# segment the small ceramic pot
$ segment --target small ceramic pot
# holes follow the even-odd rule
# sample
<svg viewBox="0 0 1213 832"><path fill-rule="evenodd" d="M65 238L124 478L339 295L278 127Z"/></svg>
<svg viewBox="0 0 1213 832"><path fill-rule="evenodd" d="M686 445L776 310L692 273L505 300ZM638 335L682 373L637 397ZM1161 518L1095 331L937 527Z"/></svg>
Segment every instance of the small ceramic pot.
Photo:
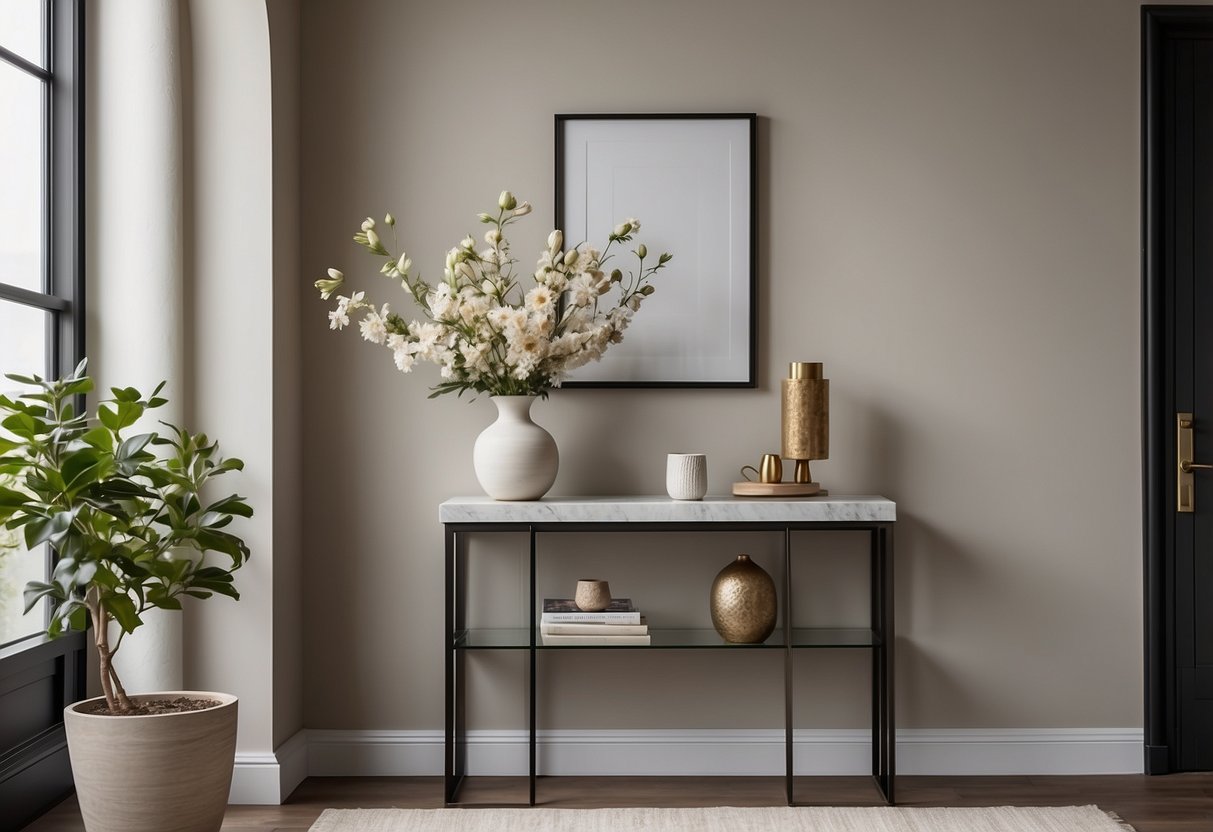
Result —
<svg viewBox="0 0 1213 832"><path fill-rule="evenodd" d="M707 494L707 471L706 454L669 453L667 459L667 491L670 497L676 500L701 500Z"/></svg>
<svg viewBox="0 0 1213 832"><path fill-rule="evenodd" d="M588 612L595 612L605 610L611 602L611 595L608 581L596 579L580 579L577 583L574 601L580 610Z"/></svg>

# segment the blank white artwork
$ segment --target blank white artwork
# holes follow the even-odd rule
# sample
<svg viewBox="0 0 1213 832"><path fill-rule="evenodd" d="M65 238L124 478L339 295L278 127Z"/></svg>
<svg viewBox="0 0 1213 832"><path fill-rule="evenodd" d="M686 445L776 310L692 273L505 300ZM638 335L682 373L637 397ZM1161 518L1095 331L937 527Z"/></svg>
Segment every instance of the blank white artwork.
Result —
<svg viewBox="0 0 1213 832"><path fill-rule="evenodd" d="M705 383L747 383L751 381L751 170L750 123L748 119L607 119L564 120L563 219L566 247L585 241L602 251L608 231L631 216L641 220L641 231L630 244L615 244L607 267L635 271L638 262L631 252L640 241L647 245L646 265L655 264L659 253L670 252L674 257L652 280L656 292L647 298L624 334L624 342L609 347L602 360L578 369L569 379L576 382ZM603 298L618 303L617 290Z"/></svg>

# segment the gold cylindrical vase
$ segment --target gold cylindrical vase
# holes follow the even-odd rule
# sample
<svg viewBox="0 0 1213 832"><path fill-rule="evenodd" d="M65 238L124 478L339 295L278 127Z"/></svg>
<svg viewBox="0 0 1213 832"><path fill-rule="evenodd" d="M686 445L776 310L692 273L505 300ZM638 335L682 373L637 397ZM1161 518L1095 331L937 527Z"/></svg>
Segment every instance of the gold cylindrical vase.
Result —
<svg viewBox="0 0 1213 832"><path fill-rule="evenodd" d="M798 462L795 482L809 482L808 460L829 458L829 381L823 377L823 365L818 362L791 362L788 377L782 381L781 412L782 443L781 456Z"/></svg>

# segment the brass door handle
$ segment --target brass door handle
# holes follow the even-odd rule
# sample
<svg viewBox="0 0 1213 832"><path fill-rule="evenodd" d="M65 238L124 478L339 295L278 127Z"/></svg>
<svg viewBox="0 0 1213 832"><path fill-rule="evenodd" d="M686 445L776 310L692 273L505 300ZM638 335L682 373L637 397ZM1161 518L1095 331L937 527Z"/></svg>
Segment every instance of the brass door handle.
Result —
<svg viewBox="0 0 1213 832"><path fill-rule="evenodd" d="M1194 470L1213 469L1213 465L1193 462L1194 453L1194 415L1190 412L1178 412L1176 418L1176 511L1180 513L1194 513L1195 489Z"/></svg>

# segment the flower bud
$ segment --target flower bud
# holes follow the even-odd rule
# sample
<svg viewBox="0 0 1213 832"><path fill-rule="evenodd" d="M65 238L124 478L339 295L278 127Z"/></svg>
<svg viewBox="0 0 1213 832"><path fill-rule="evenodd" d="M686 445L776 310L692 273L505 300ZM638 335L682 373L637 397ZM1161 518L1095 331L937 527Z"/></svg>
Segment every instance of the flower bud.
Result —
<svg viewBox="0 0 1213 832"><path fill-rule="evenodd" d="M491 295L496 291L496 287L491 280L487 279L487 278L482 281L481 288L482 292L487 295Z"/></svg>
<svg viewBox="0 0 1213 832"><path fill-rule="evenodd" d="M610 278L611 283L617 283L621 282L623 276L622 271L618 269L614 269L611 273Z"/></svg>
<svg viewBox="0 0 1213 832"><path fill-rule="evenodd" d="M515 217L519 217L524 216L532 212L532 205L528 202L525 201L515 209L513 213Z"/></svg>
<svg viewBox="0 0 1213 832"><path fill-rule="evenodd" d="M620 224L614 228L612 236L617 237L621 237L626 235L630 228L627 224Z"/></svg>
<svg viewBox="0 0 1213 832"><path fill-rule="evenodd" d="M647 296L651 295L655 292L655 287L651 285L645 285L639 290L642 295Z"/></svg>
<svg viewBox="0 0 1213 832"><path fill-rule="evenodd" d="M382 245L378 234L372 229L367 229L365 233L367 238L367 247L372 253L379 254L387 254L386 250Z"/></svg>
<svg viewBox="0 0 1213 832"><path fill-rule="evenodd" d="M659 265L664 264L672 259L673 255L669 253L662 253L659 258Z"/></svg>
<svg viewBox="0 0 1213 832"><path fill-rule="evenodd" d="M446 254L445 267L448 271L454 268L456 260L457 249L452 249Z"/></svg>
<svg viewBox="0 0 1213 832"><path fill-rule="evenodd" d="M396 263L396 267L397 271L403 274L407 274L412 265L411 261L404 252L402 252Z"/></svg>
<svg viewBox="0 0 1213 832"><path fill-rule="evenodd" d="M494 217L487 213L483 213L478 214L478 219L481 223L485 223L485 224L494 222Z"/></svg>
<svg viewBox="0 0 1213 832"><path fill-rule="evenodd" d="M463 238L460 244L460 247L466 250L473 250L475 246L475 241L470 235Z"/></svg>
<svg viewBox="0 0 1213 832"><path fill-rule="evenodd" d="M375 227L375 220L368 216L361 225L362 231L369 231Z"/></svg>
<svg viewBox="0 0 1213 832"><path fill-rule="evenodd" d="M647 255L647 248L643 243L638 246L637 251L638 256L643 260Z"/></svg>
<svg viewBox="0 0 1213 832"><path fill-rule="evenodd" d="M498 228L494 228L485 233L484 240L491 245L496 246L500 243L503 237L501 232Z"/></svg>
<svg viewBox="0 0 1213 832"><path fill-rule="evenodd" d="M506 190L501 192L498 202L499 207L504 210L511 211L517 207L517 201L510 191Z"/></svg>
<svg viewBox="0 0 1213 832"><path fill-rule="evenodd" d="M321 292L322 299L327 300L340 288L344 281L344 276L342 272L330 267L327 271L330 277L329 279L321 279L314 282L314 286Z"/></svg>
<svg viewBox="0 0 1213 832"><path fill-rule="evenodd" d="M564 261L565 267L571 267L576 264L580 255L576 249L572 249L565 253Z"/></svg>
<svg viewBox="0 0 1213 832"><path fill-rule="evenodd" d="M391 226L395 226L395 218L391 213L387 213L385 217L384 221L386 225Z"/></svg>
<svg viewBox="0 0 1213 832"><path fill-rule="evenodd" d="M549 251L553 253L559 251L563 243L563 233L558 229L552 231L549 236L547 241Z"/></svg>

